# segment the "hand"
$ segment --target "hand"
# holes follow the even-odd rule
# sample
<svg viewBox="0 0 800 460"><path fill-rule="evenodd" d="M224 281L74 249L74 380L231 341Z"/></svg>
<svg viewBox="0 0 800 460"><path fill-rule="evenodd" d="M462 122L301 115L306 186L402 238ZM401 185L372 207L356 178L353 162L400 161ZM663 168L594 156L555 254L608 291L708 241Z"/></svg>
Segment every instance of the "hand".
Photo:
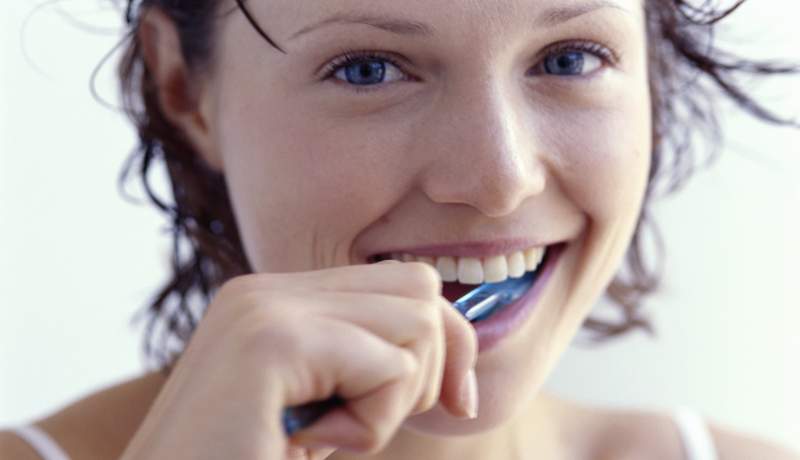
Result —
<svg viewBox="0 0 800 460"><path fill-rule="evenodd" d="M456 417L467 416L461 390L477 358L477 338L471 325L441 295L441 280L437 271L424 263L387 262L284 274L253 274L234 278L222 286L123 456L123 460L170 459L324 459L338 448L373 454L383 449L407 417L429 410L438 402ZM286 439L281 421L282 408L329 398L335 394L347 400L344 406L330 411L311 426Z"/></svg>

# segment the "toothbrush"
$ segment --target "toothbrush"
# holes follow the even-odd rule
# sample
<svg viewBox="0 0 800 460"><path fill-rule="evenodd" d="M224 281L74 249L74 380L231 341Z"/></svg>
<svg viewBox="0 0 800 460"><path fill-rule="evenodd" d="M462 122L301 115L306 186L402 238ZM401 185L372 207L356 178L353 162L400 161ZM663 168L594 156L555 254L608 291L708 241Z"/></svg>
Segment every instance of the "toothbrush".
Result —
<svg viewBox="0 0 800 460"><path fill-rule="evenodd" d="M469 292L457 300L453 305L465 318L472 322L480 321L486 318L498 307L512 303L518 299L529 289L536 277L536 272L527 272L522 278L510 278L505 281L494 283L485 283ZM282 417L285 432L289 437L295 432L311 424L329 410L342 404L344 400L338 396L334 396L326 400L313 402L302 405L285 408Z"/></svg>

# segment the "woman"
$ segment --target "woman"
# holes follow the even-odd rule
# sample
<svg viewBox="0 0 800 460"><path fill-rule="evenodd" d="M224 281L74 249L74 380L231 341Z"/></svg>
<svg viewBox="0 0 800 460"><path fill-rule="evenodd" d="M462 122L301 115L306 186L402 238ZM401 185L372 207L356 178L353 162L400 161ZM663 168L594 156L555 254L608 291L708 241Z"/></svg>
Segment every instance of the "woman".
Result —
<svg viewBox="0 0 800 460"><path fill-rule="evenodd" d="M164 326L161 345L148 341L148 350L161 361L162 369L84 399L36 424L40 431L6 431L0 442L0 458L57 458L59 451L73 459L324 458L504 459L693 458L706 448L726 459L799 458L777 446L718 428L674 421L669 415L584 406L541 392L541 385L581 325L609 339L647 324L635 311L641 296L655 287L655 279L639 257L647 206L662 181L669 140L680 141L680 126L698 127L680 114L679 99L713 130L715 121L691 70L710 77L729 95L761 119L787 124L750 100L728 78L735 71L771 74L793 69L747 62L716 61L705 40L715 21L731 12L694 9L679 0L432 2L283 1L149 0L129 4L130 41L120 69L127 105L140 134L144 179L151 161L164 155L172 182L176 205L152 200L175 220L175 276L154 299L149 334ZM519 276L522 271L537 274L527 296L471 324L450 304L478 284ZM287 439L281 419L283 408L336 396L346 403ZM589 317L591 307L606 289L625 314L624 324L607 324ZM189 299L198 293L209 302L201 316L193 312ZM629 264L634 278L614 277L623 260ZM687 152L677 141L672 153L680 166ZM684 178L676 171L666 184L674 190ZM180 257L181 242L192 244L190 258Z"/></svg>

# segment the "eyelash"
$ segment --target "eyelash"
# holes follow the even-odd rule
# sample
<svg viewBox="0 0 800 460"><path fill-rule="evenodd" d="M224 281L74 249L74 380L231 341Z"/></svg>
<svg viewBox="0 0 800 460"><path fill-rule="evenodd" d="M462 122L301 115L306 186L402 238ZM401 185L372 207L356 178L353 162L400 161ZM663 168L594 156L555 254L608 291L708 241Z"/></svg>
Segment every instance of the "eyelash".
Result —
<svg viewBox="0 0 800 460"><path fill-rule="evenodd" d="M323 80L327 80L333 77L341 68L360 62L374 60L385 61L406 73L399 61L388 54L378 51L347 50L324 67L323 72ZM556 43L546 50L543 57L546 58L553 54L565 51L579 51L590 52L603 61L604 65L614 65L620 61L619 53L615 50L591 41L580 40L575 41ZM357 93L364 93L379 90L383 85L352 85L342 82ZM588 76L577 76L571 78L592 78ZM542 61L536 67L541 67Z"/></svg>

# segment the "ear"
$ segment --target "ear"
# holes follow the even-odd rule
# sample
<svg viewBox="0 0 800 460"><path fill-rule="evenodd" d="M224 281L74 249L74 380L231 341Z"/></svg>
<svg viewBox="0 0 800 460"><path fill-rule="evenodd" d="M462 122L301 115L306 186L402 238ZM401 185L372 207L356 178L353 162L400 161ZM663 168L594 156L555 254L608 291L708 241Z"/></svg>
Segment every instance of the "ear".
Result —
<svg viewBox="0 0 800 460"><path fill-rule="evenodd" d="M149 7L142 13L136 36L141 46L144 60L157 88L158 100L162 113L176 128L181 129L197 152L213 170L221 172L223 168L222 162L211 135L211 98L207 75L192 75L185 62L177 29L173 21L158 7Z"/></svg>

